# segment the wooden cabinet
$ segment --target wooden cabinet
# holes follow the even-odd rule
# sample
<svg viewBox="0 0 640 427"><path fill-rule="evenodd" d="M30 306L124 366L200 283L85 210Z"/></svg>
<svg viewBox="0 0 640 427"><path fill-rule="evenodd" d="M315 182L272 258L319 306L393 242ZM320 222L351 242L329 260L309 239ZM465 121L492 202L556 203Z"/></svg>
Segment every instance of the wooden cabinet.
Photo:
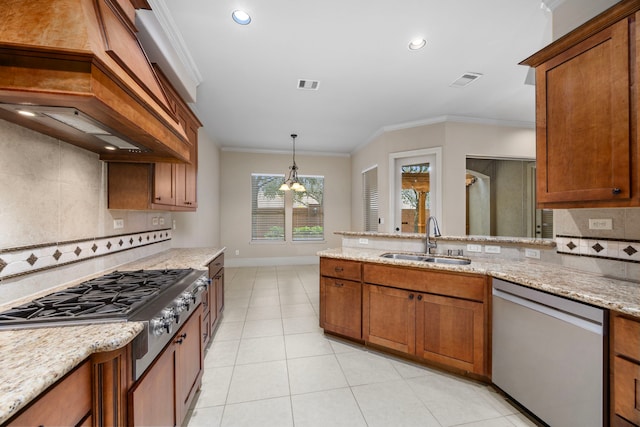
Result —
<svg viewBox="0 0 640 427"><path fill-rule="evenodd" d="M488 308L489 288L487 278L483 276L424 270L365 263L363 267L363 339L368 342L452 368L486 377L490 375L489 366Z"/></svg>
<svg viewBox="0 0 640 427"><path fill-rule="evenodd" d="M85 361L62 379L55 384L33 403L7 423L7 426L59 426L66 425L71 426L92 424L92 370L90 361Z"/></svg>
<svg viewBox="0 0 640 427"><path fill-rule="evenodd" d="M362 295L361 272L361 263L352 261L324 258L320 258L320 326L326 331L338 334L358 340L362 340Z"/></svg>
<svg viewBox="0 0 640 427"><path fill-rule="evenodd" d="M611 338L612 342L611 367L611 387L612 417L611 422L612 426L621 427L640 426L640 320L627 317L614 313L611 317Z"/></svg>
<svg viewBox="0 0 640 427"><path fill-rule="evenodd" d="M638 126L640 119L638 108L638 77L640 61L640 35L638 13L640 1L622 1L521 63L536 68L537 203L539 208L617 207L640 206L640 154L638 139Z"/></svg>
<svg viewBox="0 0 640 427"><path fill-rule="evenodd" d="M194 398L201 384L203 368L203 350L201 337L202 331L202 305L200 305L185 324L178 331L173 342L167 346L144 375L131 389L129 393L129 425L136 426L164 426L181 425Z"/></svg>
<svg viewBox="0 0 640 427"><path fill-rule="evenodd" d="M222 313L224 309L224 253L222 253L213 260L208 266L209 272L209 276L211 280L210 291L210 328L212 335L218 325L222 317Z"/></svg>

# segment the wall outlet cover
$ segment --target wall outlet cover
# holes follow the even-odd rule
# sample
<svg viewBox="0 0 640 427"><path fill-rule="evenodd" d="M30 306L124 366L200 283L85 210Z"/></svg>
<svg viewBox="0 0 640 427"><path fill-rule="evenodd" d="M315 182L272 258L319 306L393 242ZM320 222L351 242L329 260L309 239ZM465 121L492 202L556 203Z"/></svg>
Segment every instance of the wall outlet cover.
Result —
<svg viewBox="0 0 640 427"><path fill-rule="evenodd" d="M482 252L482 245L474 244L467 244L467 251L470 252Z"/></svg>
<svg viewBox="0 0 640 427"><path fill-rule="evenodd" d="M369 242L367 238L360 238L359 241L360 244L367 245Z"/></svg>
<svg viewBox="0 0 640 427"><path fill-rule="evenodd" d="M114 219L113 226L114 229L120 229L124 228L124 219Z"/></svg>
<svg viewBox="0 0 640 427"><path fill-rule="evenodd" d="M497 254L501 253L501 248L500 246L490 245L486 245L484 250L486 254L487 253Z"/></svg>
<svg viewBox="0 0 640 427"><path fill-rule="evenodd" d="M536 249L525 248L525 257L529 258L540 259L540 250Z"/></svg>
<svg viewBox="0 0 640 427"><path fill-rule="evenodd" d="M612 219L610 218L598 219L591 219L590 217L589 222L589 229L594 230L612 230Z"/></svg>
<svg viewBox="0 0 640 427"><path fill-rule="evenodd" d="M153 217L152 220L152 225L157 226L158 224L158 217Z"/></svg>
<svg viewBox="0 0 640 427"><path fill-rule="evenodd" d="M162 217L160 217L159 220L159 225L164 225L165 223L165 219Z"/></svg>

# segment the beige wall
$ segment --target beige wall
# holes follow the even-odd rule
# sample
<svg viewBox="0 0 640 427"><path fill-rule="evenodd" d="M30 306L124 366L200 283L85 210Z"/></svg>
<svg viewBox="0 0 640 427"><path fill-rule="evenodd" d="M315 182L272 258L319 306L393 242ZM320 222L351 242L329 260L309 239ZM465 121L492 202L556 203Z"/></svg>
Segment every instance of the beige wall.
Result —
<svg viewBox="0 0 640 427"><path fill-rule="evenodd" d="M319 243L287 242L251 243L251 173L285 174L292 160L291 154L271 154L247 152L222 151L220 164L221 180L220 202L221 222L221 244L227 248L225 260L229 265L265 265L279 263L309 262L315 259L317 251L331 247L338 247L342 244L340 237L332 234L336 231L350 230L351 190L350 174L351 166L350 158L345 156L323 156L296 154L296 160L300 175L320 175L325 177L325 242ZM235 255L238 250L240 255Z"/></svg>
<svg viewBox="0 0 640 427"><path fill-rule="evenodd" d="M535 129L448 121L385 132L353 155L352 170L352 191L354 195L352 207L352 230L363 231L363 215L361 198L362 190L362 181L361 172L374 165L378 164L379 194L379 213L384 219L389 214L389 188L388 184L389 168L389 153L437 147L442 147L442 189L442 218L438 218L442 233L449 235L465 235L465 186L466 156L518 158L535 158ZM392 225L387 222L379 227L380 232L392 232Z"/></svg>

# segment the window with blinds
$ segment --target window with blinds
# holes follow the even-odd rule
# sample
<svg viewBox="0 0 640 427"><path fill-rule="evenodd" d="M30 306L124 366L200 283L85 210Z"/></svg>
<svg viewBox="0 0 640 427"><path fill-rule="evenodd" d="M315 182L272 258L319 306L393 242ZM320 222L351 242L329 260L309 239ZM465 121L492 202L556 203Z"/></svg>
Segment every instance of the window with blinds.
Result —
<svg viewBox="0 0 640 427"><path fill-rule="evenodd" d="M284 241L285 231L285 203L284 192L278 190L284 180L284 175L252 174L252 240L261 241Z"/></svg>
<svg viewBox="0 0 640 427"><path fill-rule="evenodd" d="M363 201L364 227L365 231L378 231L378 189L377 166L363 172Z"/></svg>
<svg viewBox="0 0 640 427"><path fill-rule="evenodd" d="M324 176L299 176L300 183L303 184L306 190L305 192L297 192L293 191L292 218L292 241L307 241L324 240L324 210L323 206L324 186Z"/></svg>

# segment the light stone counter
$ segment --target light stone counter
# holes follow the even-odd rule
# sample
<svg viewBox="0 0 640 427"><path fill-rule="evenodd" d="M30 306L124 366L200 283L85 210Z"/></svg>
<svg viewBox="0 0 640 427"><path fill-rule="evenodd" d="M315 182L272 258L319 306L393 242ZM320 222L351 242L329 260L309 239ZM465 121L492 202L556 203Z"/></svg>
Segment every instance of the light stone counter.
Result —
<svg viewBox="0 0 640 427"><path fill-rule="evenodd" d="M0 424L6 421L28 403L94 353L116 350L130 343L143 329L143 324L139 322L122 322L116 323L0 331ZM173 249L120 266L116 270L180 268L206 269L208 264L225 250L221 248L191 248L189 249ZM65 288L89 279L90 277L59 287ZM30 300L53 291L50 289L37 295L31 295ZM105 271L95 275L96 277L109 272ZM15 300L11 305L17 305Z"/></svg>
<svg viewBox="0 0 640 427"><path fill-rule="evenodd" d="M640 284L621 280L608 278L594 274L583 272L552 264L531 260L517 260L503 259L480 256L468 256L473 261L468 265L434 264L416 261L399 260L380 258L380 255L388 251L383 250L342 247L344 248L330 249L319 252L318 256L332 258L407 266L438 270L454 271L487 275L527 286L601 307L614 310L640 318Z"/></svg>

